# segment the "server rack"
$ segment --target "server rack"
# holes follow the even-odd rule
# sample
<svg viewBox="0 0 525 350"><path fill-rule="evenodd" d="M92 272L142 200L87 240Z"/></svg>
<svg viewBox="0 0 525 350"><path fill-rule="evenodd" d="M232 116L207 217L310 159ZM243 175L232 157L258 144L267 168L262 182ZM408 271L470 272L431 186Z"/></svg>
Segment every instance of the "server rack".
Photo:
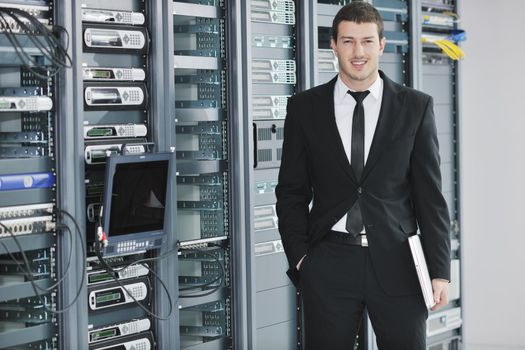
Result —
<svg viewBox="0 0 525 350"><path fill-rule="evenodd" d="M249 287L247 294L248 340L252 347L258 349L276 348L283 349L296 348L301 341L297 329L297 292L286 276L287 262L278 231L275 207L275 190L280 162L284 122L288 97L310 86L310 57L307 53L311 46L309 21L310 3L289 0L273 1L252 1L244 2L242 17L246 20L243 28L244 36L243 72L244 86L244 124L247 131L243 141L246 146L244 167L245 177L246 206L251 212L247 214L246 231L246 261L248 265L247 277Z"/></svg>
<svg viewBox="0 0 525 350"><path fill-rule="evenodd" d="M2 15L0 30L0 204L0 299L0 347L7 349L23 347L38 347L42 349L57 349L59 335L57 310L62 308L60 303L62 278L63 271L58 250L63 248L58 239L69 235L57 223L57 198L56 147L57 97L56 78L51 72L49 57L44 55L43 51L52 49L48 43L38 46L39 40L50 33L35 28L26 16L37 20L50 30L54 29L56 16L53 1L35 1L25 4L15 1L1 1Z"/></svg>
<svg viewBox="0 0 525 350"><path fill-rule="evenodd" d="M178 278L180 287L179 301L180 349L231 349L236 332L233 327L236 294L233 286L236 277L232 275L235 237L232 233L232 183L231 134L232 112L230 108L233 79L227 69L232 59L230 51L230 20L233 9L228 2L220 0L203 1L173 1L173 23L176 136L178 205L177 220L177 229L180 245Z"/></svg>
<svg viewBox="0 0 525 350"><path fill-rule="evenodd" d="M462 342L462 326L461 271L460 267L461 257L461 229L459 219L459 186L458 131L458 60L448 55L440 48L428 42L427 38L447 39L453 41L452 36L458 28L457 1L422 0L419 4L421 29L421 56L419 61L421 78L421 84L419 88L434 97L434 108L440 148L442 183L442 189L449 208L451 223L451 230L450 234L452 255L451 274L451 282L449 286L449 304L445 309L430 313L427 323L427 349L460 349Z"/></svg>
<svg viewBox="0 0 525 350"><path fill-rule="evenodd" d="M153 272L146 272L137 265L121 274L121 282L138 292L146 292L145 298L139 297L145 305L145 310L131 302L118 307L94 309L88 298L112 286L93 255L92 243L95 238L95 223L104 184L104 156L116 152L120 145L129 151L144 150L152 143L155 151L169 151L175 148L173 79L156 79L166 75L167 66L172 73L172 55L165 54L171 49L161 39L172 27L171 5L154 1L126 0L110 2L87 0L61 3L58 7L61 23L71 34L73 46L71 50L74 66L60 82L65 92L59 102L65 115L60 121L60 137L58 143L61 155L59 171L63 176L61 201L78 223L87 242L88 258L77 252L74 259L78 267L83 270L89 284L83 286L81 297L70 312L64 314L61 330L61 348L93 349L125 343L129 346L144 346L154 348L168 348L178 340L178 321L176 315L177 266L175 224L175 210L165 214L167 237L162 249L106 260L115 266L143 256L154 259L146 264ZM65 302L71 299L70 291L80 278L81 274L67 281L69 287L65 289ZM167 317L170 302L173 309L171 316ZM168 195L175 199L176 190ZM160 282L165 283L169 297ZM100 284L105 278L107 285Z"/></svg>
<svg viewBox="0 0 525 350"><path fill-rule="evenodd" d="M125 270L125 274L119 274L119 285L99 262L95 254L96 228L102 214L102 197L105 186L105 163L109 154L143 153L148 151L147 144L152 140L151 127L153 116L149 107L151 74L149 57L151 41L150 18L145 1L122 0L111 3L95 0L82 1L80 12L80 21L77 20L77 39L82 42L82 54L76 64L81 65L83 86L80 98L84 110L80 116L84 148L85 190L85 232L88 251L86 266L88 277L87 283L88 305L88 335L89 349L101 349L111 345L127 343L137 347L155 347L156 335L154 312L156 300L153 294L155 283L153 272L147 270L135 271L140 265ZM114 268L124 266L141 255L124 256L105 260ZM138 303L130 299L126 290L132 292Z"/></svg>

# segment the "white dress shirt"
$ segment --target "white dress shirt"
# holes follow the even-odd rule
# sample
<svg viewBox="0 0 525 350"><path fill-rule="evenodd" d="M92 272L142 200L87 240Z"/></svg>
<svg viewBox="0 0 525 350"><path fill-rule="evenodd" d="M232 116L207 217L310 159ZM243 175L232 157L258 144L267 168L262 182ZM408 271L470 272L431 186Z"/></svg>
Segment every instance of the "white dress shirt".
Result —
<svg viewBox="0 0 525 350"><path fill-rule="evenodd" d="M344 148L348 161L351 165L352 124L353 114L356 103L353 97L347 93L349 90L354 91L344 84L339 76L334 87L334 102L336 123ZM383 80L378 76L375 82L368 89L370 92L363 101L365 125L364 146L364 160L366 164L379 116L383 92ZM346 229L346 223L347 215L345 214L332 228L332 230L343 232L348 232Z"/></svg>

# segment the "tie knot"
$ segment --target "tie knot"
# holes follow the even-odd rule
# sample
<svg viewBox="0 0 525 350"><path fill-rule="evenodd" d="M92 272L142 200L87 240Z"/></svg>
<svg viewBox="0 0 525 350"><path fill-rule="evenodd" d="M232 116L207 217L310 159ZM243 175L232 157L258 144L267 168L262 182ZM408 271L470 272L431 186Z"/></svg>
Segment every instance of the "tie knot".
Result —
<svg viewBox="0 0 525 350"><path fill-rule="evenodd" d="M370 92L369 90L357 92L352 91L348 90L348 93L355 99L358 104L362 102Z"/></svg>

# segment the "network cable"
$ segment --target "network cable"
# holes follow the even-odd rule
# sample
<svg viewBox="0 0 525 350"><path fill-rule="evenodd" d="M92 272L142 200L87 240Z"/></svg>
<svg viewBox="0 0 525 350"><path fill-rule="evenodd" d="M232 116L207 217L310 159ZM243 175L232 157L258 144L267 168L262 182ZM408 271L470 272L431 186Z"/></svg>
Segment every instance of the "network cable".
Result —
<svg viewBox="0 0 525 350"><path fill-rule="evenodd" d="M8 16L14 20L24 34L28 35L29 41L30 39L44 55L48 59L54 63L58 67L66 67L67 63L65 64L61 55L67 58L67 48L63 49L61 45L50 30L36 18L22 10L11 8L8 9L0 8L0 13ZM1 17L4 19L4 27L7 34L14 34L4 16ZM65 31L64 27L54 26L61 31ZM12 37L16 43L19 43L15 34ZM67 40L66 47L69 45L69 38L67 35L66 40ZM40 39L41 35L43 39L43 43ZM31 56L25 56L31 60ZM14 49L21 47L19 45ZM72 63L70 59L68 63Z"/></svg>
<svg viewBox="0 0 525 350"><path fill-rule="evenodd" d="M34 293L45 310L54 314L61 314L66 312L75 305L82 292L85 281L85 272L82 271L80 285L73 299L70 304L60 309L53 310L46 304L40 291L50 291L53 286L57 287L64 279L69 269L73 247L73 245L71 245L67 266L64 274L60 279L51 286L46 288L43 288L37 285L34 278L29 261L17 237L9 227L0 222L0 224L15 242L24 262L25 269L4 243L0 239L0 243L11 258L25 274L31 285ZM74 221L76 228L75 232L79 234L82 255L83 261L86 255L85 246L81 231L76 221ZM72 215L61 209L57 209L57 211L65 214L73 219ZM67 227L68 232L71 233L70 228L63 224L63 227ZM71 234L69 238L73 238Z"/></svg>
<svg viewBox="0 0 525 350"><path fill-rule="evenodd" d="M465 54L463 50L449 39L444 37L433 35L422 35L422 43L429 43L433 44L437 46L450 58L454 60L459 60L464 58Z"/></svg>
<svg viewBox="0 0 525 350"><path fill-rule="evenodd" d="M130 267L136 265L161 260L170 256L183 250L187 251L202 252L205 254L208 254L214 258L219 265L221 269L221 275L210 281L203 284L198 285L190 287L186 290L191 290L199 288L208 286L217 282L220 280L222 281L216 287L211 290L204 293L195 294L187 295L180 295L179 298L194 298L206 296L212 294L221 288L221 285L224 280L225 275L225 271L224 267L220 261L213 255L203 251L191 248L184 248L178 247L168 251L159 256L134 260L123 266L118 267L113 269L113 273L117 273ZM224 248L218 244L208 243L208 246L215 246L220 248ZM187 289L179 289L179 291L183 291Z"/></svg>
<svg viewBox="0 0 525 350"><path fill-rule="evenodd" d="M200 253L208 256L213 258L215 263L220 267L220 274L213 279L205 283L188 287L179 288L179 291L187 291L196 289L203 288L213 285L217 283L212 289L203 293L193 294L188 294L180 295L180 298L194 298L201 297L213 294L221 288L223 283L225 279L226 274L225 269L222 263L216 256L201 249L183 249L182 250L187 252L191 252Z"/></svg>
<svg viewBox="0 0 525 350"><path fill-rule="evenodd" d="M70 68L72 65L72 60L67 52L69 45L69 36L64 28L60 26L53 26L57 31L66 33L66 46L64 47L49 29L35 17L24 11L19 9L13 8L0 7L0 27L13 48L16 54L24 66L37 77L45 80L57 74L62 68ZM43 56L44 60L50 62L51 66L40 66L33 56L26 52L17 35L12 29L9 20L14 21L22 33L27 37Z"/></svg>
<svg viewBox="0 0 525 350"><path fill-rule="evenodd" d="M73 248L70 247L65 269L62 273L62 277L61 277L54 283L48 287L45 288L38 285L35 287L40 290L45 292L49 292L60 286L69 273L70 268L72 259ZM29 260L25 254L24 251L20 251L20 253L24 262L23 266L16 257L9 250L6 245L2 241L2 246L21 271L25 273L25 275L33 275L29 266ZM57 230L65 229L68 233L69 239L72 243L73 237L71 230L68 226L64 225L60 225ZM21 246L16 235L11 236L14 240L20 250ZM1 226L5 228L4 224L0 223ZM28 267L27 271L24 265Z"/></svg>
<svg viewBox="0 0 525 350"><path fill-rule="evenodd" d="M193 290L200 288L204 288L219 282L213 289L202 293L187 295L181 295L174 301L178 301L181 298L194 298L203 297L214 293L221 288L226 274L224 267L218 258L214 255L204 251L190 248L181 248L178 243L176 248L168 251L163 254L156 257L145 258L132 261L125 265L115 268L109 264L102 256L102 248L105 243L107 238L103 230L101 221L102 217L102 208L98 216L97 239L95 243L95 251L99 264L104 269L111 275L114 280L139 307L149 315L160 320L167 320L171 315L173 308L173 302L168 289L160 277L145 263L148 262L158 261L179 252L181 250L200 252L213 258L220 268L220 275L208 282L190 287L179 289L179 291ZM168 298L169 308L168 316L160 316L151 312L127 290L118 277L118 272L139 264L147 268L159 282L165 291ZM220 245L212 244L208 245L221 247Z"/></svg>
<svg viewBox="0 0 525 350"><path fill-rule="evenodd" d="M164 282L156 272L145 264L140 264L148 269L159 282L167 295L169 310L167 316L161 316L156 314L151 311L132 295L132 294L118 278L118 272L131 266L139 264L137 260L124 267L119 269L115 269L109 265L105 259L103 258L101 249L106 238L101 226L102 211L99 216L99 220L97 230L97 234L98 238L95 242L95 251L98 261L102 268L106 270L111 275L113 279L125 292L133 301L136 304L146 313L152 317L159 320L168 320L173 312L173 302L168 289Z"/></svg>

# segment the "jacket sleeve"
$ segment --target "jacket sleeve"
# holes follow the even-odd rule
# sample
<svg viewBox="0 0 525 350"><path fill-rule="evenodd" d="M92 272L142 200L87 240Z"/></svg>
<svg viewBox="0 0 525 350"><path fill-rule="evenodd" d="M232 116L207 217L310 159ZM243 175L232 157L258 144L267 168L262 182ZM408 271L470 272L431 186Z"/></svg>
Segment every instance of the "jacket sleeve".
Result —
<svg viewBox="0 0 525 350"><path fill-rule="evenodd" d="M295 269L296 265L307 251L309 204L312 198L312 192L310 176L308 170L307 147L305 137L300 122L301 114L295 97L291 97L288 102L287 111L284 127L284 138L278 184L275 190L277 199L276 206L280 235L291 269Z"/></svg>
<svg viewBox="0 0 525 350"><path fill-rule="evenodd" d="M440 278L450 280L450 239L449 235L450 225L450 220L446 202L441 191L441 178L439 148L433 108L433 99L429 97L425 108L423 117L415 136L414 148L412 152L410 176L412 191L412 198L417 219L421 234L421 238L431 279Z"/></svg>

